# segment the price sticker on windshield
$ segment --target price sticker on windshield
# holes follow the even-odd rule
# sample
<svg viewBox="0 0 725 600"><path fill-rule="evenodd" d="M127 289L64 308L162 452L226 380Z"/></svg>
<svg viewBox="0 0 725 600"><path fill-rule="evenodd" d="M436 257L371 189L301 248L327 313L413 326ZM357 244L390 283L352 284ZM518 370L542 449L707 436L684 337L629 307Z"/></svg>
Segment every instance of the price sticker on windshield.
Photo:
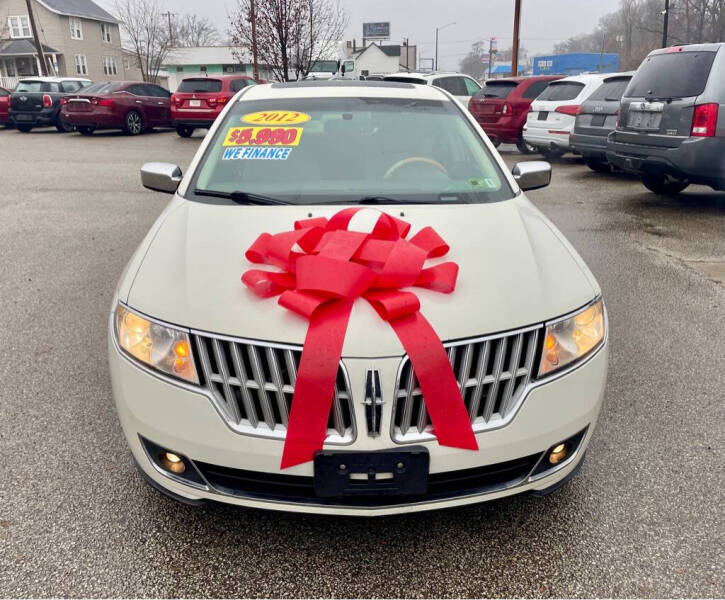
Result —
<svg viewBox="0 0 725 600"><path fill-rule="evenodd" d="M224 147L245 146L288 146L286 147L298 146L302 135L302 127L234 127L229 129L223 143Z"/></svg>

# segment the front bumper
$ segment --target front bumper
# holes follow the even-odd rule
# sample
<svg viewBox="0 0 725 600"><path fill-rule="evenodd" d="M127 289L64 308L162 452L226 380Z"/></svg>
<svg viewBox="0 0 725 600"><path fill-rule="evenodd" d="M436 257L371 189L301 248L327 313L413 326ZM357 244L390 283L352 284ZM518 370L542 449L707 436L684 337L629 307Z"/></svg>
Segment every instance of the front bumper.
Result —
<svg viewBox="0 0 725 600"><path fill-rule="evenodd" d="M615 132L609 135L607 143L607 158L610 163L624 170L640 174L669 175L675 178L688 180L692 183L707 185L719 190L725 190L725 162L721 159L725 152L725 137L715 137L703 138L691 137L674 146L654 145L647 145L640 143L630 143L636 137L626 132Z"/></svg>
<svg viewBox="0 0 725 600"><path fill-rule="evenodd" d="M109 362L115 400L123 430L136 462L155 486L188 501L211 500L252 507L300 512L372 516L425 510L469 504L529 491L545 491L564 479L576 468L586 449L601 408L606 378L608 350L606 344L593 355L566 374L545 384L532 386L513 420L505 427L476 434L480 450L475 452L439 446L436 441L420 442L429 451L431 479L452 472L510 463L543 453L554 445L586 430L576 453L556 471L535 479L528 478L529 471L509 481L434 498L416 497L388 504L356 504L311 498L297 499L266 493L242 492L217 484L192 487L163 473L150 459L141 438L184 455L194 462L220 471L235 470L251 471L267 478L297 477L299 481L312 481L313 467L310 462L280 472L279 467L283 441L240 434L229 428L203 390L192 386L179 386L139 366L121 353L112 334L109 338ZM400 357L374 360L382 381L391 384L383 389L383 412L380 437L369 437L360 426L352 445L324 447L330 450L378 451L391 448L406 449L406 445L394 443L389 434L392 415L392 386L400 361ZM344 359L353 393L365 390L365 374L371 363L371 359ZM365 422L364 405L359 397L354 397L355 422Z"/></svg>

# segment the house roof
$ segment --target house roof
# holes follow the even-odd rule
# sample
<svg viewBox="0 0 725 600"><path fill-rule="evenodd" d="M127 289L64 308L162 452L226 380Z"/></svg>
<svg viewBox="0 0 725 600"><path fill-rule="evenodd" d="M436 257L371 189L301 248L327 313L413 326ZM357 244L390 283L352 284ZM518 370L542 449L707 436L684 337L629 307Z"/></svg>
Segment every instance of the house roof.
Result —
<svg viewBox="0 0 725 600"><path fill-rule="evenodd" d="M91 0L36 0L43 6L52 12L63 15L72 16L113 23L119 23L119 21L109 13Z"/></svg>
<svg viewBox="0 0 725 600"><path fill-rule="evenodd" d="M400 46L396 45L379 45L375 43L372 43L352 53L356 57L358 57L369 49L375 47L386 55L392 57L398 57L401 55L401 51Z"/></svg>
<svg viewBox="0 0 725 600"><path fill-rule="evenodd" d="M14 40L0 41L0 56L11 56L34 55L36 54L36 48L34 42L28 39L12 39ZM43 52L49 54L56 53L58 51L44 44L42 44Z"/></svg>

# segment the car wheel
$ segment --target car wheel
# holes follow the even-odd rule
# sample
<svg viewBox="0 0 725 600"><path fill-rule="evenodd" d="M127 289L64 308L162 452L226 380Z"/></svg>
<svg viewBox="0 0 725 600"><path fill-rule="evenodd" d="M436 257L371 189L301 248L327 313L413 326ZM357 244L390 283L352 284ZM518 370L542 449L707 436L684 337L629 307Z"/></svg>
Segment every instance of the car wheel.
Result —
<svg viewBox="0 0 725 600"><path fill-rule="evenodd" d="M673 195L678 194L689 186L689 182L670 178L664 175L642 175L642 182L645 187L654 193L666 195Z"/></svg>
<svg viewBox="0 0 725 600"><path fill-rule="evenodd" d="M533 146L521 138L516 144L517 147L520 153L528 155L528 154L532 154L537 152L537 148Z"/></svg>
<svg viewBox="0 0 725 600"><path fill-rule="evenodd" d="M501 141L499 139L495 138L490 138L490 140L494 147L497 148L501 145Z"/></svg>
<svg viewBox="0 0 725 600"><path fill-rule="evenodd" d="M79 126L78 125L77 130L80 134L85 136L89 136L93 134L95 130L95 126Z"/></svg>
<svg viewBox="0 0 725 600"><path fill-rule="evenodd" d="M548 147L540 146L537 151L545 158L549 160L560 158L562 156L567 152L564 148L556 147Z"/></svg>
<svg viewBox="0 0 725 600"><path fill-rule="evenodd" d="M194 130L194 128L187 126L183 126L181 125L176 127L176 131L179 136L183 138L188 138L193 134Z"/></svg>
<svg viewBox="0 0 725 600"><path fill-rule="evenodd" d="M32 130L32 126L26 125L18 125L15 127L19 130L18 131L25 133L29 132Z"/></svg>
<svg viewBox="0 0 725 600"><path fill-rule="evenodd" d="M136 111L131 110L126 116L124 123L124 132L128 135L137 135L141 133L144 129L143 120L141 114Z"/></svg>
<svg viewBox="0 0 725 600"><path fill-rule="evenodd" d="M585 159L585 164L592 170L598 173L607 174L612 172L612 168L610 164L606 161L594 159Z"/></svg>
<svg viewBox="0 0 725 600"><path fill-rule="evenodd" d="M56 120L55 126L58 131L62 133L69 133L75 130L75 126L62 119L59 114Z"/></svg>

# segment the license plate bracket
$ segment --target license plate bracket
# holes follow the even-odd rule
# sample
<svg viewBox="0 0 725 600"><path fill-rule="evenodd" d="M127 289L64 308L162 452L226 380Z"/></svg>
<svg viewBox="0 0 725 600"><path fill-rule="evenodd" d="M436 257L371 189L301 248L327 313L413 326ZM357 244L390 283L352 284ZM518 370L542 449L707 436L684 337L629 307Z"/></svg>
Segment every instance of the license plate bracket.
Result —
<svg viewBox="0 0 725 600"><path fill-rule="evenodd" d="M540 121L544 121L548 119L549 111L539 111L538 116L538 120Z"/></svg>
<svg viewBox="0 0 725 600"><path fill-rule="evenodd" d="M353 496L404 495L418 495L427 493L429 466L429 452L424 446L414 446L402 451L397 449L374 452L344 451L318 451L314 457L314 488L318 497L326 498Z"/></svg>
<svg viewBox="0 0 725 600"><path fill-rule="evenodd" d="M593 115L591 119L591 126L596 127L603 127L605 124L606 119L606 115Z"/></svg>
<svg viewBox="0 0 725 600"><path fill-rule="evenodd" d="M190 100L189 102L189 106L192 107L200 107L201 105L201 104L200 100Z"/></svg>
<svg viewBox="0 0 725 600"><path fill-rule="evenodd" d="M645 131L659 131L662 116L661 112L646 111L630 110L628 114L627 127L633 129Z"/></svg>

